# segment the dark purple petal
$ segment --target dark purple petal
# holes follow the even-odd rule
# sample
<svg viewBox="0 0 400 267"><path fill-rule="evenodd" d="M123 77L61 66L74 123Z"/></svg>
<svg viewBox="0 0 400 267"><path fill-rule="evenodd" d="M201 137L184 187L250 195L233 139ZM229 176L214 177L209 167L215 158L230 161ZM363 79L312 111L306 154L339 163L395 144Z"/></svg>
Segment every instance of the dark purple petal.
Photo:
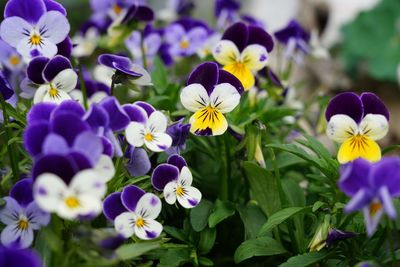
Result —
<svg viewBox="0 0 400 267"><path fill-rule="evenodd" d="M241 94L244 92L244 88L242 84L238 78L237 78L232 74L226 71L221 69L220 71L219 69L219 77L218 84L224 83L228 83L235 87L240 94Z"/></svg>
<svg viewBox="0 0 400 267"><path fill-rule="evenodd" d="M248 44L246 45L257 44L264 46L268 52L271 52L274 46L274 43L271 35L270 35L263 29L257 26L248 26L249 33Z"/></svg>
<svg viewBox="0 0 400 267"><path fill-rule="evenodd" d="M35 122L27 127L25 130L23 137L24 142L24 146L27 151L31 156L35 156L40 153L42 149L42 145L46 136L49 132L49 128L47 123L45 122Z"/></svg>
<svg viewBox="0 0 400 267"><path fill-rule="evenodd" d="M187 85L191 84L198 83L204 86L208 93L210 95L218 81L219 75L219 69L218 64L217 64L213 62L206 62L197 66L191 73L188 79L187 84Z"/></svg>
<svg viewBox="0 0 400 267"><path fill-rule="evenodd" d="M63 137L57 134L51 133L46 136L46 137L43 143L42 148L42 153L45 154L68 154L69 150L70 150L66 141Z"/></svg>
<svg viewBox="0 0 400 267"><path fill-rule="evenodd" d="M284 87L277 75L270 69L268 69L268 76L272 83L276 86L281 88L285 88Z"/></svg>
<svg viewBox="0 0 400 267"><path fill-rule="evenodd" d="M126 23L130 23L132 21L152 21L154 18L154 13L152 9L146 6L142 6L132 5L128 10L127 14L126 14L121 23L126 24Z"/></svg>
<svg viewBox="0 0 400 267"><path fill-rule="evenodd" d="M68 112L61 113L61 112L54 117L50 125L50 129L51 131L60 135L65 138L65 139L71 147L75 139L79 134L89 129L89 125L83 121L80 117L73 113L66 113Z"/></svg>
<svg viewBox="0 0 400 267"><path fill-rule="evenodd" d="M113 68L120 72L121 72L125 74L133 77L134 78L138 78L144 75L141 74L131 70L131 66L127 67L116 62L113 63Z"/></svg>
<svg viewBox="0 0 400 267"><path fill-rule="evenodd" d="M183 124L182 125L183 119L180 120L168 126L166 133L171 136L173 140L172 145L173 146L184 146L190 129L190 124Z"/></svg>
<svg viewBox="0 0 400 267"><path fill-rule="evenodd" d="M3 72L3 71L0 70L0 93L5 101L9 99L15 95L15 93L8 80Z"/></svg>
<svg viewBox="0 0 400 267"><path fill-rule="evenodd" d="M14 16L22 18L33 25L37 23L42 15L46 13L46 6L42 0L28 0L30 1L22 0L11 0L6 3L4 14L5 18Z"/></svg>
<svg viewBox="0 0 400 267"><path fill-rule="evenodd" d="M129 185L124 188L121 195L121 201L125 208L133 212L134 212L137 204L139 200L146 192L140 188L134 185Z"/></svg>
<svg viewBox="0 0 400 267"><path fill-rule="evenodd" d="M52 114L52 118L56 117L59 114L65 113L66 112L77 115L77 116L82 117L85 113L85 111L81 104L80 104L77 102L72 100L63 101L63 102L57 106Z"/></svg>
<svg viewBox="0 0 400 267"><path fill-rule="evenodd" d="M134 103L134 104L139 106L145 110L148 116L149 118L151 114L155 111L157 110L150 104L146 102L141 101L137 101L135 102Z"/></svg>
<svg viewBox="0 0 400 267"><path fill-rule="evenodd" d="M387 187L391 196L394 197L400 197L400 157L384 157L380 161L376 163L371 167L370 176L370 181L373 188L378 189L381 187Z"/></svg>
<svg viewBox="0 0 400 267"><path fill-rule="evenodd" d="M236 45L240 52L247 46L249 38L249 32L248 28L244 23L238 22L229 27L224 33L221 39L224 40L228 40L232 41Z"/></svg>
<svg viewBox="0 0 400 267"><path fill-rule="evenodd" d="M141 107L139 105L133 104L126 104L122 106L125 112L126 112L129 117L131 121L133 121L141 123L146 123L148 118L146 111Z"/></svg>
<svg viewBox="0 0 400 267"><path fill-rule="evenodd" d="M159 191L162 191L166 185L167 184L172 181L177 180L179 175L179 170L176 166L168 164L159 164L154 170L152 174L151 180L153 187Z"/></svg>
<svg viewBox="0 0 400 267"><path fill-rule="evenodd" d="M68 156L63 155L51 154L47 154L49 155L44 155L37 158L33 166L32 171L32 178L35 180L40 174L45 173L53 173L61 177L64 181L69 182L73 177L78 170L78 168L76 164L72 158Z"/></svg>
<svg viewBox="0 0 400 267"><path fill-rule="evenodd" d="M29 205L33 200L33 195L32 190L33 180L30 178L26 178L21 180L16 183L15 184L10 191L9 195L17 201L21 206L25 207Z"/></svg>
<svg viewBox="0 0 400 267"><path fill-rule="evenodd" d="M111 194L104 200L103 205L103 212L106 218L112 221L114 221L115 218L122 213L127 211L123 204L122 205L121 197L122 193L118 192L116 192Z"/></svg>
<svg viewBox="0 0 400 267"><path fill-rule="evenodd" d="M63 56L67 58L70 58L72 53L73 43L72 45L72 40L67 36L62 42L57 44L57 54Z"/></svg>
<svg viewBox="0 0 400 267"><path fill-rule="evenodd" d="M120 131L126 128L130 121L129 117L121 106L118 101L115 97L106 97L100 104L100 106L106 110L109 116L110 122L109 126L112 130L113 131Z"/></svg>
<svg viewBox="0 0 400 267"><path fill-rule="evenodd" d="M1 246L0 247L0 266L5 267L29 267L42 267L44 266L38 254L32 250L24 249L9 248Z"/></svg>
<svg viewBox="0 0 400 267"><path fill-rule="evenodd" d="M360 189L365 188L369 188L371 187L369 179L370 172L372 164L369 162L361 158L359 158L347 164L342 166L340 171L341 175L339 182L339 187L343 192L349 196L355 195Z"/></svg>
<svg viewBox="0 0 400 267"><path fill-rule="evenodd" d="M383 103L379 97L372 93L366 92L367 93L362 93L360 97L364 107L364 117L368 114L379 114L385 116L388 122L390 118L390 114L384 103Z"/></svg>
<svg viewBox="0 0 400 267"><path fill-rule="evenodd" d="M329 103L325 114L326 120L329 121L331 117L335 115L342 114L350 116L356 123L360 122L363 116L363 105L360 98L357 94L350 92L344 92L346 93L341 93L332 98Z"/></svg>
<svg viewBox="0 0 400 267"><path fill-rule="evenodd" d="M43 71L43 77L46 81L50 82L62 71L66 69L72 69L72 66L70 62L66 57L59 55L57 55L48 62Z"/></svg>
<svg viewBox="0 0 400 267"><path fill-rule="evenodd" d="M113 156L114 152L114 150L113 145L111 141L105 137L101 137L103 147L103 151L102 153L111 157Z"/></svg>
<svg viewBox="0 0 400 267"><path fill-rule="evenodd" d="M151 163L146 151L142 148L138 148L130 147L128 150L128 154L129 160L125 167L126 167L130 174L130 175L135 176L141 176L145 175L150 171L151 167Z"/></svg>
<svg viewBox="0 0 400 267"><path fill-rule="evenodd" d="M89 157L86 156L87 153L85 154L82 153L77 151L73 151L68 154L68 156L75 165L77 167L77 171L76 172L94 167L94 165L91 161ZM68 183L71 181L67 180L66 183Z"/></svg>
<svg viewBox="0 0 400 267"><path fill-rule="evenodd" d="M29 79L33 82L37 84L43 84L46 82L45 81L42 74L47 64L47 63L51 60L46 57L39 56L34 58L30 61L28 66L27 69L27 75Z"/></svg>
<svg viewBox="0 0 400 267"><path fill-rule="evenodd" d="M335 242L340 240L344 240L350 238L355 237L357 234L353 232L343 231L338 229L334 229L334 228L329 230L328 235L326 241L327 247L329 247Z"/></svg>
<svg viewBox="0 0 400 267"><path fill-rule="evenodd" d="M87 131L80 134L75 138L73 146L73 150L79 152L84 155L91 161L92 165L95 165L98 161L102 153L103 149L102 140L96 135L91 131Z"/></svg>
<svg viewBox="0 0 400 267"><path fill-rule="evenodd" d="M222 10L226 10L230 12L234 12L239 10L241 6L240 2L239 2L235 0L216 0L215 2L215 6L214 13L216 17L219 17L222 11Z"/></svg>
<svg viewBox="0 0 400 267"><path fill-rule="evenodd" d="M43 102L35 105L30 109L27 115L27 120L28 124L30 124L41 121L45 121L45 122L49 121L51 113L57 106L56 104Z"/></svg>
<svg viewBox="0 0 400 267"><path fill-rule="evenodd" d="M308 43L310 39L310 35L304 29L296 20L291 20L286 27L274 33L274 35L278 41L284 44L287 44L290 38L293 38L297 40L302 40L307 43Z"/></svg>
<svg viewBox="0 0 400 267"><path fill-rule="evenodd" d="M181 156L177 154L173 155L172 155L168 158L167 163L175 166L180 170L185 166L187 166L187 164L184 158Z"/></svg>
<svg viewBox="0 0 400 267"><path fill-rule="evenodd" d="M99 134L104 134L98 132L101 128L102 126L103 130L103 131L108 128L109 122L110 124L110 119L108 114L106 110L98 104L93 104L83 118L85 121L89 123L89 124L95 132Z"/></svg>
<svg viewBox="0 0 400 267"><path fill-rule="evenodd" d="M44 0L44 1L47 11L58 11L64 15L65 17L67 14L66 9L60 4L57 2L53 0Z"/></svg>
<svg viewBox="0 0 400 267"><path fill-rule="evenodd" d="M114 63L117 63L119 66L124 67L127 69L129 69L132 63L131 62L129 58L122 56L110 54L103 54L98 57L98 62L101 64L114 69Z"/></svg>

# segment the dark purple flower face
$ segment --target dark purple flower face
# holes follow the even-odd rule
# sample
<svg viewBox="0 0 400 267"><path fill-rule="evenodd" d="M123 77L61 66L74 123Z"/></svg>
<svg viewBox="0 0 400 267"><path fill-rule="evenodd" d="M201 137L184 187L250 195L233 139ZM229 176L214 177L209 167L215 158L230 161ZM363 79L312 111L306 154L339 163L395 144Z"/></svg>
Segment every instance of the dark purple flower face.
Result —
<svg viewBox="0 0 400 267"><path fill-rule="evenodd" d="M7 248L2 246L0 246L0 266L9 267L19 267L23 266L36 267L43 267L43 264L38 254L32 250L24 250L11 248Z"/></svg>

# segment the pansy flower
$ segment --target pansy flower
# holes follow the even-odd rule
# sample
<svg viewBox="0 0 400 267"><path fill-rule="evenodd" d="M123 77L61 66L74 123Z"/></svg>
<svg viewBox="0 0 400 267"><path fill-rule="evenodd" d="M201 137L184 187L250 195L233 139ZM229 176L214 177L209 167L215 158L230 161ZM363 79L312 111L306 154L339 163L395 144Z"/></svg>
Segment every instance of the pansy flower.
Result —
<svg viewBox="0 0 400 267"><path fill-rule="evenodd" d="M273 47L273 41L271 36L261 28L256 26L249 26L239 22L229 27L224 33L220 42L215 47L213 51L213 56L217 62L224 66L224 70L228 71L237 77L241 82L246 90L247 90L253 87L255 83L254 73L262 69L267 65L268 53L272 51Z"/></svg>
<svg viewBox="0 0 400 267"><path fill-rule="evenodd" d="M188 110L195 113L190 118L191 129L189 130L196 135L221 135L228 129L228 123L223 114L231 111L239 104L241 95L243 91L243 87L239 80L234 76L226 71L219 69L217 64L212 62L207 62L198 66L190 75L186 87L182 89L180 96L182 105Z"/></svg>
<svg viewBox="0 0 400 267"><path fill-rule="evenodd" d="M157 238L161 233L163 228L161 224L155 220L161 211L162 206L161 201L157 196L151 193L147 193L138 187L133 185L131 185L124 188L121 192L117 192L110 195L104 200L104 215L110 220L114 222L115 230L126 238L128 238L134 235L141 239L146 240Z"/></svg>
<svg viewBox="0 0 400 267"><path fill-rule="evenodd" d="M15 92L11 86L8 80L5 76L3 71L0 70L0 94L4 101L5 101L13 106L16 106L17 100L17 96ZM3 110L0 110L0 122L3 122L4 120L3 114Z"/></svg>
<svg viewBox="0 0 400 267"><path fill-rule="evenodd" d="M145 145L149 150L156 152L160 152L164 151L170 147L172 143L172 138L166 132L168 124L168 119L163 113L159 111L155 111L152 107L145 110L142 105L135 104L128 107L124 106L125 109L128 113L132 120L125 130L125 135L128 143L135 147L141 147Z"/></svg>
<svg viewBox="0 0 400 267"><path fill-rule="evenodd" d="M239 16L238 12L241 6L240 2L236 0L216 0L215 3L215 10L214 8L215 17L217 18L217 22L218 28L223 29L227 26L229 26L235 22L239 21Z"/></svg>
<svg viewBox="0 0 400 267"><path fill-rule="evenodd" d="M6 247L27 248L32 244L34 236L32 231L37 230L49 223L50 219L50 215L39 208L38 204L33 200L32 189L33 180L28 177L17 182L10 191L10 195L4 198L6 205L0 209L0 221L7 226L1 231L1 243Z"/></svg>
<svg viewBox="0 0 400 267"><path fill-rule="evenodd" d="M42 267L44 266L42 261L39 255L33 250L13 248L9 248L1 246L0 247L0 266L5 267L19 267L23 266L36 267Z"/></svg>
<svg viewBox="0 0 400 267"><path fill-rule="evenodd" d="M72 52L73 57L86 57L92 55L97 46L100 39L100 30L97 24L90 21L82 26L78 32L73 38L72 41L74 45Z"/></svg>
<svg viewBox="0 0 400 267"><path fill-rule="evenodd" d="M333 98L329 103L325 114L328 124L326 132L329 138L337 142L341 143L337 158L340 163L345 163L361 157L370 161L378 161L381 157L380 146L374 141L382 139L386 135L388 131L390 114L385 106L379 98L374 93L363 93L359 96L354 93L341 93Z"/></svg>
<svg viewBox="0 0 400 267"><path fill-rule="evenodd" d="M173 141L172 142L171 146L166 152L171 155L174 154L180 154L180 152L186 148L186 141L191 125L189 124L184 124L183 122L183 118L167 127L167 134L171 136Z"/></svg>
<svg viewBox="0 0 400 267"><path fill-rule="evenodd" d="M339 188L347 195L352 198L345 208L345 212L353 212L359 210L363 211L368 235L371 236L375 231L380 220L384 213L388 215L390 219L395 219L397 215L396 209L391 198L398 198L400 195L400 158L396 157L385 157L380 161L374 164L363 159L358 159L343 166L341 170L341 176L339 182Z"/></svg>
<svg viewBox="0 0 400 267"><path fill-rule="evenodd" d="M11 0L7 2L4 13L4 19L0 26L0 34L1 38L13 47L25 58L30 58L42 55L50 58L57 54L58 50L57 45L65 40L70 30L70 26L65 15L65 10L57 3L52 1L34 0L27 1L23 0Z"/></svg>
<svg viewBox="0 0 400 267"><path fill-rule="evenodd" d="M173 155L168 158L167 163L158 165L153 171L151 179L153 187L158 190L163 192L166 202L171 205L175 204L177 200L183 208L193 208L198 205L201 200L202 196L201 192L196 188L192 186L193 178L185 160L180 155Z"/></svg>
<svg viewBox="0 0 400 267"><path fill-rule="evenodd" d="M23 60L21 56L16 50L16 49L12 47L8 44L2 40L0 38L0 66L9 70L12 72L20 71L24 66L25 65Z"/></svg>
<svg viewBox="0 0 400 267"><path fill-rule="evenodd" d="M105 194L107 189L106 182L108 181L103 172L92 169L86 169L75 174L69 184L66 184L62 178L52 173L44 173L38 176L34 184L34 198L40 208L48 212L55 213L62 218L71 220L79 218L94 217L102 211L102 199Z"/></svg>

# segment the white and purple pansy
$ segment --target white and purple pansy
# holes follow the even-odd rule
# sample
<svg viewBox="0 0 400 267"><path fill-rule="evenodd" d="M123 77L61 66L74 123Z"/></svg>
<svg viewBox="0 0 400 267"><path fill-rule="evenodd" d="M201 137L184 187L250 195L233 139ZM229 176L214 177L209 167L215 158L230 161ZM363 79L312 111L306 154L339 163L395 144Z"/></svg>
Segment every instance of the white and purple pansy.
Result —
<svg viewBox="0 0 400 267"><path fill-rule="evenodd" d="M158 190L163 192L166 202L171 205L175 204L177 200L183 208L193 208L197 206L201 200L202 196L201 192L196 188L192 186L193 178L184 158L178 155L173 155L168 158L167 163L158 165L153 171L151 179L153 187Z"/></svg>
<svg viewBox="0 0 400 267"><path fill-rule="evenodd" d="M262 69L267 65L268 53L272 51L274 43L271 36L266 31L259 27L252 25L248 26L244 23L238 22L229 27L224 33L220 42L215 47L213 51L213 56L217 62L224 66L224 69L237 77L241 82L246 90L248 90L254 86L255 82L254 73Z"/></svg>
<svg viewBox="0 0 400 267"><path fill-rule="evenodd" d="M36 178L33 191L35 200L40 207L42 209L48 212L55 213L62 218L70 220L82 218L93 218L102 212L102 201L107 189L106 183L107 179L103 176L103 172L96 169L85 169L75 174L69 184L66 184L62 178L52 173L43 173Z"/></svg>
<svg viewBox="0 0 400 267"><path fill-rule="evenodd" d="M130 185L125 187L122 191L113 193L104 200L103 208L104 214L108 219L114 222L115 230L126 238L136 235L139 239L148 240L159 237L163 229L162 225L155 220L161 211L162 206L161 201L157 196L151 193L147 193L137 186Z"/></svg>
<svg viewBox="0 0 400 267"><path fill-rule="evenodd" d="M148 149L154 152L161 152L166 150L171 147L173 139L166 132L168 123L168 119L162 112L154 110L152 106L143 102L137 102L132 105L124 105L125 110L132 120L125 130L125 135L128 143L135 147L141 147L145 145Z"/></svg>
<svg viewBox="0 0 400 267"><path fill-rule="evenodd" d="M228 129L228 123L223 114L230 112L239 104L241 95L243 92L243 87L240 81L234 76L228 72L220 69L216 63L210 62L205 62L196 67L190 75L186 87L182 89L180 96L181 104L188 110L195 113L190 118L191 129L189 130L196 135L221 135Z"/></svg>
<svg viewBox="0 0 400 267"><path fill-rule="evenodd" d="M29 59L41 55L51 58L57 54L58 50L57 44L63 42L67 37L70 30L70 26L66 16L65 10L61 5L56 2L47 0L32 0L28 1L24 0L11 0L7 2L5 9L5 18L0 26L0 34L1 38L17 50L24 58Z"/></svg>
<svg viewBox="0 0 400 267"><path fill-rule="evenodd" d="M1 231L1 244L8 247L23 248L27 248L32 244L34 237L33 231L38 230L42 227L47 225L50 221L50 214L43 211L33 199L32 188L33 181L28 177L17 182L10 191L9 197L3 197L7 205L0 209L0 221L7 226Z"/></svg>

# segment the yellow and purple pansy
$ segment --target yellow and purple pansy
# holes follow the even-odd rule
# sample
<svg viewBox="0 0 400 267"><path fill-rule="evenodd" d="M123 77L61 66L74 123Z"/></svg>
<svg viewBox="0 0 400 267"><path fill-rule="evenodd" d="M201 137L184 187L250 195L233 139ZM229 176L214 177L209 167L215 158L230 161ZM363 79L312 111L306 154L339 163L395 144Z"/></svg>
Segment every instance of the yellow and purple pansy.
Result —
<svg viewBox="0 0 400 267"><path fill-rule="evenodd" d="M223 114L230 112L239 104L241 95L243 92L243 86L237 78L228 72L219 69L217 64L212 62L205 62L197 67L190 75L186 86L182 91L180 97L182 105L188 110L195 113L190 118L191 127L190 132L197 135L221 135L228 129L228 123Z"/></svg>
<svg viewBox="0 0 400 267"><path fill-rule="evenodd" d="M245 90L248 90L254 86L255 82L255 78L253 73L259 71L267 65L268 53L272 51L274 43L272 37L263 29L257 26L248 26L245 24L240 22L234 24L226 30L222 37L222 39L215 47L213 51L213 56L217 62L224 66L224 69L237 77L243 85Z"/></svg>
<svg viewBox="0 0 400 267"><path fill-rule="evenodd" d="M325 114L328 124L326 132L329 138L341 144L337 157L339 162L343 164L358 158L363 158L371 162L375 162L381 160L381 151L379 146L375 141L382 139L388 133L390 114L386 107L383 103L375 94L367 92L360 95L350 92L339 94L330 101Z"/></svg>

